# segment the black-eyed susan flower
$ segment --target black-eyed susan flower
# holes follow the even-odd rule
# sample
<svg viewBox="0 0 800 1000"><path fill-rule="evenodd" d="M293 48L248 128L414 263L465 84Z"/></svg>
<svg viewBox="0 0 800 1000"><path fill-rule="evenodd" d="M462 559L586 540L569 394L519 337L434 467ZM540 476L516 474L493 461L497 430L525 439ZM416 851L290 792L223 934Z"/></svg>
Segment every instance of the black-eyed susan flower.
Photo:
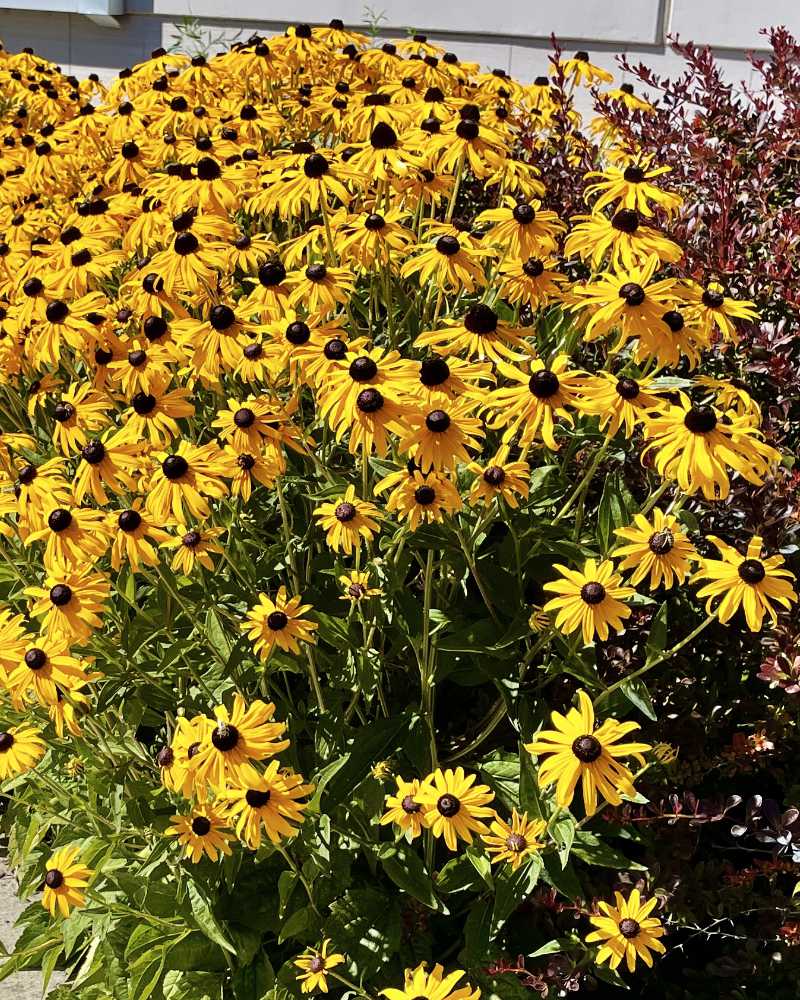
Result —
<svg viewBox="0 0 800 1000"><path fill-rule="evenodd" d="M47 576L43 587L28 587L24 592L33 599L30 611L31 617L42 617L42 631L54 640L63 640L68 644L85 642L94 630L102 627L102 617L110 591L110 581L100 573L94 572L90 566L69 570L57 566Z"/></svg>
<svg viewBox="0 0 800 1000"><path fill-rule="evenodd" d="M222 553L223 549L217 542L226 529L222 527L208 527L204 526L188 527L183 524L178 524L175 529L177 535L171 536L161 543L161 548L175 549L171 564L171 570L189 577L197 564L212 572L215 566L212 555Z"/></svg>
<svg viewBox="0 0 800 1000"><path fill-rule="evenodd" d="M75 568L97 561L105 552L109 544L109 536L105 517L102 511L68 505L55 507L47 512L44 527L30 532L25 541L27 545L39 542L45 542L43 561L48 572L55 572L58 566Z"/></svg>
<svg viewBox="0 0 800 1000"><path fill-rule="evenodd" d="M634 888L626 900L620 892L615 892L616 907L602 900L598 905L600 911L599 915L590 915L590 921L595 928L585 939L589 943L601 942L601 946L597 953L596 961L600 966L607 961L612 969L617 969L624 958L629 972L634 972L637 959L641 959L650 968L653 964L652 952L664 954L667 949L659 939L666 933L659 918L650 916L658 901L656 896L645 902L641 900L639 890Z"/></svg>
<svg viewBox="0 0 800 1000"><path fill-rule="evenodd" d="M171 816L171 826L165 831L165 835L177 837L185 855L196 865L205 854L213 863L222 855L230 855L232 851L229 845L232 836L229 832L226 818L218 806L207 803L199 803L187 814L179 814Z"/></svg>
<svg viewBox="0 0 800 1000"><path fill-rule="evenodd" d="M619 377L606 371L601 371L596 375L589 375L583 384L579 407L583 412L599 416L599 430L605 430L608 436L612 437L623 427L626 437L631 437L637 425L644 422L647 415L665 404L654 389L652 377L633 378L625 376Z"/></svg>
<svg viewBox="0 0 800 1000"><path fill-rule="evenodd" d="M64 455L71 456L88 442L88 432L97 432L111 421L107 413L113 406L109 398L94 390L92 386L87 384L73 383L62 395L61 400L55 404L53 415L55 421L53 435L54 443Z"/></svg>
<svg viewBox="0 0 800 1000"><path fill-rule="evenodd" d="M246 504L249 500L255 483L260 483L265 486L272 487L277 477L282 471L281 465L273 451L261 449L255 452L245 451L239 452L229 444L224 449L226 455L230 460L232 472L230 486L232 496L241 498Z"/></svg>
<svg viewBox="0 0 800 1000"><path fill-rule="evenodd" d="M468 471L474 474L475 478L470 488L467 501L470 506L491 504L494 499L500 497L513 509L519 508L519 498L527 499L529 491L530 465L524 460L511 461L506 447L501 447L496 454L481 462L471 462L467 467Z"/></svg>
<svg viewBox="0 0 800 1000"><path fill-rule="evenodd" d="M692 315L697 318L704 333L708 336L716 328L725 339L737 343L739 338L735 320L755 321L759 318L753 301L735 299L725 294L724 286L717 282L710 282L705 289L691 282L685 284L684 295Z"/></svg>
<svg viewBox="0 0 800 1000"><path fill-rule="evenodd" d="M213 789L222 790L231 782L248 781L254 772L253 762L268 759L288 747L291 741L281 738L286 730L286 723L272 721L276 705L256 699L248 706L241 694L237 692L234 697L233 708L230 712L224 704L214 708L216 722L205 729L204 738L199 748L193 765L197 782L207 782Z"/></svg>
<svg viewBox="0 0 800 1000"><path fill-rule="evenodd" d="M671 214L683 203L679 195L665 190L652 182L670 172L671 168L667 166L654 167L631 162L625 165L607 165L603 171L590 171L585 175L587 180L595 178L586 188L584 193L587 201L596 198L592 209L597 213L609 205L635 210L645 217L654 215L653 206Z"/></svg>
<svg viewBox="0 0 800 1000"><path fill-rule="evenodd" d="M663 584L665 589L671 589L674 585L683 583L691 569L691 562L698 558L694 548L686 536L680 529L676 518L656 508L652 513L652 521L642 514L636 514L632 525L615 529L615 533L627 543L615 548L614 557L624 557L618 566L620 570L631 570L630 583L636 586L649 576L649 587L653 591Z"/></svg>
<svg viewBox="0 0 800 1000"><path fill-rule="evenodd" d="M416 348L428 347L440 354L447 356L464 352L469 359L488 360L496 363L503 360L519 361L533 353L533 348L525 341L522 332L501 321L497 312L485 303L478 303L469 307L462 319L447 319L443 328L423 332L413 341Z"/></svg>
<svg viewBox="0 0 800 1000"><path fill-rule="evenodd" d="M784 558L779 555L763 557L763 539L756 535L749 541L745 555L712 534L706 539L714 544L722 556L720 560L702 559L700 567L692 578L692 582L709 580L698 592L698 597L707 599L707 612L715 614L723 624L728 622L739 609L743 610L748 627L754 633L762 628L764 617L768 615L773 626L777 625L776 605L788 610L798 599L792 586L793 574L784 567ZM713 611L716 598L720 601Z"/></svg>
<svg viewBox="0 0 800 1000"><path fill-rule="evenodd" d="M406 780L400 777L396 777L397 791L387 795L385 803L386 810L379 821L381 825L394 824L410 840L416 839L429 825L426 809L418 797L421 785L419 779Z"/></svg>
<svg viewBox="0 0 800 1000"><path fill-rule="evenodd" d="M387 476L376 485L375 490L377 494L387 489L391 490L387 500L387 512L395 513L403 520L407 520L411 530L415 531L422 524L443 521L445 516L456 512L462 508L461 498L455 485L446 475L435 472L423 474L416 468L410 472L405 471Z"/></svg>
<svg viewBox="0 0 800 1000"><path fill-rule="evenodd" d="M661 476L677 480L682 490L688 493L702 492L708 500L725 499L730 491L729 468L750 482L760 486L769 468L780 459L780 454L764 442L759 429L753 426L748 416L741 417L731 413L723 415L712 406L706 404L695 406L683 392L676 404L666 406L662 412L645 420L644 428L647 441L643 457L653 451L655 468Z"/></svg>
<svg viewBox="0 0 800 1000"><path fill-rule="evenodd" d="M162 544L171 537L167 532L156 526L153 519L144 507L143 501L137 498L131 507L124 510L107 513L107 527L113 539L111 546L111 566L116 572L126 562L134 573L140 571L142 566L157 566L159 562L157 548L153 543Z"/></svg>
<svg viewBox="0 0 800 1000"><path fill-rule="evenodd" d="M274 600L264 593L259 594L258 604L249 610L246 620L242 625L242 630L254 644L255 651L263 661L267 661L276 645L285 652L290 652L296 655L300 652L300 642L314 643L314 633L319 624L301 616L312 609L310 605L303 604L299 596L288 597L286 587L281 585Z"/></svg>
<svg viewBox="0 0 800 1000"><path fill-rule="evenodd" d="M313 792L314 786L306 783L303 777L288 769L281 769L278 760L272 760L262 774L252 770L240 780L232 783L222 794L219 801L224 804L227 816L237 835L250 849L257 850L262 844L262 830L272 843L276 844L295 835L304 821L304 813L309 803L301 801Z"/></svg>
<svg viewBox="0 0 800 1000"><path fill-rule="evenodd" d="M135 493L137 485L134 475L142 466L142 447L140 442L131 440L124 432L111 431L99 438L90 439L81 449L80 458L73 482L73 489L76 503L82 502L88 492L97 503L103 505L110 503L106 488L119 495L127 491Z"/></svg>
<svg viewBox="0 0 800 1000"><path fill-rule="evenodd" d="M531 257L536 258L546 257L555 250L558 236L566 229L554 211L543 209L539 200L515 202L513 197L505 196L500 207L483 211L476 218L477 223L491 223L485 238L488 243L499 247L509 257L524 261Z"/></svg>
<svg viewBox="0 0 800 1000"><path fill-rule="evenodd" d="M130 399L130 408L122 414L123 426L119 433L121 439L139 442L149 441L153 445L163 448L182 433L176 420L192 416L196 409L190 401L190 390L184 387L168 389L168 381L157 381L152 384L149 392L138 392Z"/></svg>
<svg viewBox="0 0 800 1000"><path fill-rule="evenodd" d="M31 696L41 705L54 705L58 698L58 690L69 690L76 681L85 680L86 676L81 661L72 655L63 640L53 641L43 635L28 642L22 656L13 668L9 670L5 683L13 701L17 707L22 708Z"/></svg>
<svg viewBox="0 0 800 1000"><path fill-rule="evenodd" d="M496 815L490 826L490 833L481 836L493 863L508 862L514 872L535 853L539 852L545 845L541 838L545 831L547 823L542 820L528 820L527 812L519 813L513 808L511 821L509 822Z"/></svg>
<svg viewBox="0 0 800 1000"><path fill-rule="evenodd" d="M604 642L611 631L618 632L623 628L623 620L630 616L631 610L623 601L633 595L634 588L622 585L621 578L615 571L613 562L605 560L598 563L593 559L587 559L582 571L572 570L560 564L554 566L562 575L562 579L544 583L544 589L557 595L544 605L544 612L555 612L555 627L568 634L580 630L585 644L591 643L596 635Z"/></svg>
<svg viewBox="0 0 800 1000"><path fill-rule="evenodd" d="M330 950L331 940L326 938L322 942L320 949L310 948L302 955L294 960L294 965L302 971L295 977L301 985L301 992L305 994L311 993L318 989L325 994L329 991L327 979L329 970L343 963L345 959L343 955L334 951Z"/></svg>
<svg viewBox="0 0 800 1000"><path fill-rule="evenodd" d="M45 753L46 745L39 728L24 724L16 726L10 726L0 731L0 781L25 773L33 768Z"/></svg>
<svg viewBox="0 0 800 1000"><path fill-rule="evenodd" d="M60 848L47 860L41 904L54 918L57 910L62 917L67 917L71 909L82 907L85 901L85 890L95 872L79 862L80 850L78 846Z"/></svg>
<svg viewBox="0 0 800 1000"><path fill-rule="evenodd" d="M480 440L483 436L481 421L473 416L476 402L468 397L457 401L444 400L431 404L431 408L415 409L406 415L407 431L402 435L398 446L401 453L410 456L421 472L453 470L459 462L468 462L471 458L470 451L480 450Z"/></svg>
<svg viewBox="0 0 800 1000"><path fill-rule="evenodd" d="M556 711L550 715L555 729L538 731L532 742L524 746L530 753L548 758L539 766L538 783L541 788L556 784L556 801L559 806L568 807L572 801L577 784L581 780L584 805L587 816L595 815L598 792L609 804L620 805L623 795L633 798L636 794L630 770L617 758L631 756L644 766L642 754L651 748L645 743L619 743L621 739L640 728L636 722L619 722L610 718L595 730L595 715L591 700L585 691L578 691L579 707L570 709L565 716Z"/></svg>
<svg viewBox="0 0 800 1000"><path fill-rule="evenodd" d="M567 79L572 79L576 82L587 86L601 82L613 82L613 75L608 71L591 63L588 52L580 49L572 58L562 59L557 65L551 62L550 73L562 72Z"/></svg>
<svg viewBox="0 0 800 1000"><path fill-rule="evenodd" d="M379 527L378 522L379 512L373 503L356 498L355 487L350 484L342 496L321 504L313 510L313 515L326 533L326 544L336 552L341 551L348 555L360 548L361 544L371 542Z"/></svg>
<svg viewBox="0 0 800 1000"><path fill-rule="evenodd" d="M157 761L160 771L161 781L165 788L179 793L187 798L194 796L204 801L207 796L207 789L205 783L197 779L198 755L202 746L207 744L210 738L210 732L214 725L212 720L203 715L197 715L191 719L181 716L177 717L175 730L170 745L161 748L157 755Z"/></svg>
<svg viewBox="0 0 800 1000"><path fill-rule="evenodd" d="M182 523L185 519L187 510L195 519L202 521L209 516L210 510L208 498L217 499L225 496L228 490L223 477L230 477L232 470L230 461L214 442L197 447L182 439L174 453L155 453L154 458L159 463L151 475L146 505L148 511L156 521L162 524Z"/></svg>
<svg viewBox="0 0 800 1000"><path fill-rule="evenodd" d="M575 225L566 238L564 249L565 256L570 257L575 255L599 268L607 257L612 267L619 270L629 269L644 263L653 254L663 263L673 263L680 259L682 252L678 245L651 227L642 223L642 217L636 210L623 208L616 211L611 219L601 213L575 216L572 221Z"/></svg>
<svg viewBox="0 0 800 1000"><path fill-rule="evenodd" d="M344 600L355 604L368 598L384 595L382 590L371 585L369 573L361 570L353 570L337 579L344 592L340 596L340 600Z"/></svg>
<svg viewBox="0 0 800 1000"><path fill-rule="evenodd" d="M401 275L406 278L418 273L420 286L425 287L431 281L435 288L450 292L460 292L471 293L485 286L486 279L482 265L482 257L486 256L487 251L471 247L468 243L462 244L455 235L441 235L431 244L420 244L415 248L418 252L402 265Z"/></svg>
<svg viewBox="0 0 800 1000"><path fill-rule="evenodd" d="M546 255L531 255L526 258L505 260L499 269L500 281L500 296L513 305L526 305L535 311L561 299L568 279L565 275L557 270L557 262L554 257Z"/></svg>
<svg viewBox="0 0 800 1000"><path fill-rule="evenodd" d="M557 450L559 446L554 437L555 418L560 418L571 426L574 420L567 407L578 408L586 376L584 372L570 369L568 354L558 354L548 366L540 358L530 361L527 371L503 361L497 363L498 371L512 384L494 389L488 397L488 405L493 414L487 422L490 428L504 428L503 441L508 442L518 435L521 446L531 444L538 435L550 449Z"/></svg>
<svg viewBox="0 0 800 1000"><path fill-rule="evenodd" d="M426 822L435 837L443 837L449 849L455 852L459 838L471 844L474 834L488 834L488 828L483 820L495 812L489 805L495 795L487 785L476 784L475 774L466 775L462 767L443 770L437 769L422 782L416 797L424 806Z"/></svg>
<svg viewBox="0 0 800 1000"><path fill-rule="evenodd" d="M479 1000L480 988L472 989L469 985L457 986L466 973L460 969L445 975L443 965L437 964L428 972L427 963L422 963L414 969L406 969L405 974L405 981L402 989L388 988L381 991L381 995L387 997L387 1000L437 1000Z"/></svg>

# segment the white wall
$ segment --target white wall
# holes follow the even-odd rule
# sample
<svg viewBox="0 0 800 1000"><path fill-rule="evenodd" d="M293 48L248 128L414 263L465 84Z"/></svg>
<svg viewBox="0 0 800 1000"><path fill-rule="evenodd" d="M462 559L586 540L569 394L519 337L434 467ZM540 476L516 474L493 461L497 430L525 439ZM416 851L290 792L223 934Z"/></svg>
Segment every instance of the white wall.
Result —
<svg viewBox="0 0 800 1000"><path fill-rule="evenodd" d="M487 68L499 67L526 81L546 72L550 33L554 31L570 54L576 47L590 50L594 62L615 70L615 53L626 52L633 62L644 62L657 72L678 73L682 62L665 45L667 34L713 46L732 80L749 79L750 71L744 55L747 50L766 47L758 32L761 26L784 24L800 36L800 0L593 0L560 0L554 5L541 0L372 0L372 7L387 14L381 25L382 38L404 37L410 28L425 32L464 59L478 61ZM338 15L349 25L363 25L363 0L283 0L265 3L261 0L167 0L128 0L117 27L100 27L82 15L2 8L15 0L0 0L0 36L11 51L30 46L78 77L95 70L105 77L147 57L153 48L175 42L175 24L184 14L199 17L213 35L246 37L254 31L277 32L296 20L323 23Z"/></svg>

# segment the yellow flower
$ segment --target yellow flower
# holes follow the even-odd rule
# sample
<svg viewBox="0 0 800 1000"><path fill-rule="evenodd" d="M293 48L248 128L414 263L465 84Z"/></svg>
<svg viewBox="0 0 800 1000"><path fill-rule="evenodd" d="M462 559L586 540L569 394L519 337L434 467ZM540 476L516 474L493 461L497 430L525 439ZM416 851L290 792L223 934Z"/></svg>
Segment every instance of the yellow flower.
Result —
<svg viewBox="0 0 800 1000"><path fill-rule="evenodd" d="M652 513L652 522L641 514L635 515L633 525L616 529L615 533L629 543L614 550L614 557L625 557L619 565L620 570L634 570L629 582L635 587L649 575L649 586L651 591L662 585L668 590L675 584L681 584L689 573L691 561L698 558L694 548L680 528L676 518L656 508Z"/></svg>
<svg viewBox="0 0 800 1000"><path fill-rule="evenodd" d="M219 801L225 804L226 814L235 829L237 836L253 850L257 850L262 844L262 827L272 843L277 844L283 839L293 837L302 823L308 803L299 800L314 792L314 785L305 783L304 778L288 769L279 770L279 761L272 760L262 775L252 769L240 780L233 783L221 793Z"/></svg>
<svg viewBox="0 0 800 1000"><path fill-rule="evenodd" d="M94 872L77 861L79 854L79 847L64 847L55 852L47 862L42 900L42 906L55 918L57 908L61 916L68 917L71 908L82 907L85 901L85 894L82 890L86 888Z"/></svg>
<svg viewBox="0 0 800 1000"><path fill-rule="evenodd" d="M544 843L539 839L546 829L547 823L542 820L528 820L527 812L519 813L513 808L511 824L497 815L491 825L491 834L484 834L482 839L486 845L487 851L492 857L492 863L508 862L514 872L533 854L544 848Z"/></svg>
<svg viewBox="0 0 800 1000"><path fill-rule="evenodd" d="M410 839L414 839L420 835L423 829L429 826L427 815L422 803L419 799L420 783L418 779L406 780L396 776L397 792L386 796L386 810L380 820L380 825L395 824Z"/></svg>
<svg viewBox="0 0 800 1000"><path fill-rule="evenodd" d="M348 555L360 548L362 540L367 543L371 542L378 527L379 510L372 503L355 498L355 486L349 485L343 496L332 502L326 502L314 509L313 513L326 533L326 542L333 551L341 551Z"/></svg>
<svg viewBox="0 0 800 1000"><path fill-rule="evenodd" d="M657 903L656 896L643 903L637 889L633 889L627 900L619 892L615 893L616 907L603 901L599 903L600 915L590 917L590 921L597 929L585 937L588 943L602 942L596 960L599 965L608 961L611 968L616 969L624 958L630 972L634 972L637 956L650 968L653 964L651 952L665 953L666 949L660 940L665 931L659 919L650 916Z"/></svg>
<svg viewBox="0 0 800 1000"><path fill-rule="evenodd" d="M586 815L591 817L597 810L597 791L611 804L620 805L622 794L633 799L636 795L630 770L618 761L617 757L634 756L640 764L644 764L643 754L651 748L645 743L619 743L620 739L640 728L636 722L621 723L611 718L595 730L595 716L591 700L585 691L578 691L579 709L571 708L565 716L555 711L551 714L554 730L540 730L531 743L525 745L525 749L536 755L545 755L548 759L539 767L538 784L542 788L556 783L556 801L559 806L567 807L571 804L578 781L582 783L583 798Z"/></svg>
<svg viewBox="0 0 800 1000"><path fill-rule="evenodd" d="M0 782L31 770L44 754L45 750L45 744L39 728L23 725L9 727L0 733Z"/></svg>
<svg viewBox="0 0 800 1000"><path fill-rule="evenodd" d="M311 609L311 605L304 605L301 598L297 596L288 598L285 586L280 586L274 602L264 593L259 594L259 603L249 611L246 622L242 624L242 629L254 644L254 649L262 660L268 660L276 644L282 650L297 655L300 651L299 642L314 643L313 633L318 627L317 623L300 617Z"/></svg>
<svg viewBox="0 0 800 1000"><path fill-rule="evenodd" d="M437 963L430 972L426 972L426 963L422 963L412 970L408 968L405 973L405 981L403 989L388 988L381 991L381 995L387 997L387 1000L479 1000L481 992L479 988L473 989L467 985L456 988L457 983L464 977L465 971L455 970L445 976L443 966Z"/></svg>
<svg viewBox="0 0 800 1000"><path fill-rule="evenodd" d="M615 573L613 563L606 559L598 565L594 559L588 559L582 571L572 570L562 564L553 564L562 575L563 579L544 583L544 589L558 594L543 606L544 612L556 611L555 626L569 635L580 629L585 644L592 642L595 634L604 642L608 637L610 630L617 632L622 629L622 620L630 617L631 611L622 601L634 594L633 587L622 586L620 574Z"/></svg>
<svg viewBox="0 0 800 1000"><path fill-rule="evenodd" d="M294 965L302 971L296 976L296 980L301 983L301 993L311 993L318 989L325 994L329 990L327 979L329 970L343 963L345 959L343 955L328 950L331 943L330 939L325 938L319 949L310 948L302 955L294 961Z"/></svg>
<svg viewBox="0 0 800 1000"><path fill-rule="evenodd" d="M424 808L426 823L436 837L443 837L449 849L455 852L459 838L471 844L474 833L483 835L489 831L482 818L493 815L494 811L488 804L495 796L488 786L475 784L477 776L465 774L462 767L454 769L436 770L423 781L416 796Z"/></svg>
<svg viewBox="0 0 800 1000"><path fill-rule="evenodd" d="M220 855L228 855L232 853L228 843L232 837L226 830L227 823L222 813L214 806L201 802L188 815L178 814L171 817L172 826L166 830L166 836L176 836L185 854L193 863L197 863L205 853L215 863Z"/></svg>
<svg viewBox="0 0 800 1000"><path fill-rule="evenodd" d="M366 571L354 570L339 577L338 581L344 590L344 594L340 596L340 600L350 601L352 603L356 603L366 598L383 595L383 591L378 588L371 587L369 575Z"/></svg>

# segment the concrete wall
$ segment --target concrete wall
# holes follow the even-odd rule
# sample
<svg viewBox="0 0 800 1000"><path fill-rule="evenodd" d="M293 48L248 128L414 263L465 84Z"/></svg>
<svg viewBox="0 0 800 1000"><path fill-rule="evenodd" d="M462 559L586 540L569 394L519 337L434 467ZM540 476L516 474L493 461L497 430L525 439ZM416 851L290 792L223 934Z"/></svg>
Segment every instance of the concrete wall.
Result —
<svg viewBox="0 0 800 1000"><path fill-rule="evenodd" d="M601 0L560 0L555 4L531 0L372 0L372 8L385 13L380 29L381 38L404 37L410 27L456 51L462 59L477 61L488 68L499 67L526 81L546 71L550 32L555 32L568 51L588 48L595 62L615 71L615 53L626 52L633 61L643 61L657 72L678 72L681 62L664 45L668 34L713 46L732 80L748 79L750 74L745 51L765 47L758 28L783 23L800 36L800 0ZM0 36L11 51L28 46L80 77L94 70L106 77L148 56L153 47L173 45L176 37L175 25L184 15L198 16L212 37L244 38L254 31L278 32L291 22L325 23L333 16L342 17L348 25L364 25L364 0L236 0L125 0L125 13L117 18L118 27L101 27L83 15L13 9L14 0L0 0ZM48 0L23 0L45 8Z"/></svg>

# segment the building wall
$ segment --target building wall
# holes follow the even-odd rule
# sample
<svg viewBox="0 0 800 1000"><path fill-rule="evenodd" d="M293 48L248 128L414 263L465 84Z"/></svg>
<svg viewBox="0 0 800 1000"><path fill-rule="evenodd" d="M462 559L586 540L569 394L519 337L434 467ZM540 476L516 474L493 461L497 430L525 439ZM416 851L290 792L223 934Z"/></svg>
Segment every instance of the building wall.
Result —
<svg viewBox="0 0 800 1000"><path fill-rule="evenodd" d="M759 30L762 26L784 24L800 36L800 0L597 0L559 0L557 4L526 0L373 0L373 9L386 14L380 25L380 38L405 37L409 29L424 32L465 59L479 62L487 68L499 67L526 81L546 71L550 32L554 32L567 50L588 49L594 62L615 70L615 53L625 52L633 62L644 62L657 72L678 72L681 62L665 45L668 34L714 47L731 80L747 80L751 74L745 52L765 48ZM246 37L254 31L273 34L293 22L326 23L333 16L341 17L349 26L365 24L363 0L227 0L124 0L125 13L115 18L117 26L101 26L82 14L42 11L55 0L21 0L37 10L6 7L20 0L0 0L0 37L11 51L29 46L79 77L95 70L107 79L121 68L145 59L156 46L172 47L178 36L176 28L183 16L197 17L213 39ZM70 7L70 0L57 0L57 5Z"/></svg>

